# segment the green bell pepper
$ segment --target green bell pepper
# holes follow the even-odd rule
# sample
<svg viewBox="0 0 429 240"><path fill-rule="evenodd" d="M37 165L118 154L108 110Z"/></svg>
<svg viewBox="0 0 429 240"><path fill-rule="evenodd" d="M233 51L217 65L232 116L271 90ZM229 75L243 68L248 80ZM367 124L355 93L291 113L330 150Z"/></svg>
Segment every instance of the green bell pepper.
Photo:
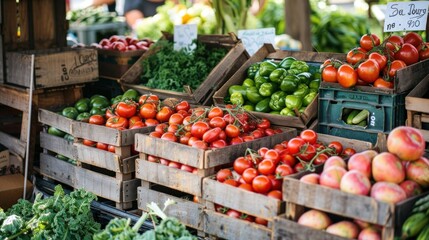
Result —
<svg viewBox="0 0 429 240"><path fill-rule="evenodd" d="M292 109L297 109L301 108L302 104L302 99L300 97L293 95L287 95L285 99L285 103L287 108Z"/></svg>
<svg viewBox="0 0 429 240"><path fill-rule="evenodd" d="M278 111L282 110L285 106L285 101L286 93L282 91L278 91L271 95L271 99L270 100L269 105L272 110Z"/></svg>
<svg viewBox="0 0 429 240"><path fill-rule="evenodd" d="M104 108L108 107L110 105L110 101L107 98L103 97L97 97L93 99L92 99L90 103L90 107L93 108L93 107Z"/></svg>
<svg viewBox="0 0 429 240"><path fill-rule="evenodd" d="M309 93L309 88L305 85L304 85L305 87L298 88L293 94L294 95L302 99Z"/></svg>
<svg viewBox="0 0 429 240"><path fill-rule="evenodd" d="M320 80L312 80L309 84L310 89L317 89L315 90L319 89L320 84Z"/></svg>
<svg viewBox="0 0 429 240"><path fill-rule="evenodd" d="M119 103L121 100L122 102L122 96L124 95L119 95L113 98L112 97L110 101L111 105Z"/></svg>
<svg viewBox="0 0 429 240"><path fill-rule="evenodd" d="M233 93L238 92L242 95L245 96L246 94L246 87L239 85L231 85L228 90L230 96L232 96Z"/></svg>
<svg viewBox="0 0 429 240"><path fill-rule="evenodd" d="M287 57L283 59L278 65L279 67L287 70L290 69L292 63L296 61L297 60L293 57Z"/></svg>
<svg viewBox="0 0 429 240"><path fill-rule="evenodd" d="M283 108L280 112L280 115L289 116L296 116L295 112L292 110L286 107L287 108Z"/></svg>
<svg viewBox="0 0 429 240"><path fill-rule="evenodd" d="M75 105L83 103L86 103L88 106L90 103L90 99L88 98L82 98L78 100L75 104Z"/></svg>
<svg viewBox="0 0 429 240"><path fill-rule="evenodd" d="M303 61L296 61L292 62L292 63L290 67L290 71L291 70L295 69L299 71L299 73L308 72L309 72L310 69L307 63Z"/></svg>
<svg viewBox="0 0 429 240"><path fill-rule="evenodd" d="M302 73L297 69L290 69L288 70L287 71L288 75L299 75L297 74Z"/></svg>
<svg viewBox="0 0 429 240"><path fill-rule="evenodd" d="M289 75L285 77L285 78L281 83L280 88L281 90L287 93L291 93L295 91L297 88L299 83L299 79L295 76L293 75Z"/></svg>
<svg viewBox="0 0 429 240"><path fill-rule="evenodd" d="M314 100L317 94L316 92L311 92L309 93L305 96L304 97L302 101L303 102L303 106L306 107Z"/></svg>
<svg viewBox="0 0 429 240"><path fill-rule="evenodd" d="M247 78L243 81L242 86L246 88L250 87L255 86L255 83L253 79Z"/></svg>
<svg viewBox="0 0 429 240"><path fill-rule="evenodd" d="M106 111L104 109L104 112L101 108L97 107L93 107L90 111L90 115L92 116L93 115L100 115L104 116Z"/></svg>
<svg viewBox="0 0 429 240"><path fill-rule="evenodd" d="M279 83L279 85L282 81L287 75L287 71L285 69L281 68L277 68L270 74L269 78L272 82Z"/></svg>
<svg viewBox="0 0 429 240"><path fill-rule="evenodd" d="M239 92L233 92L231 95L230 99L231 103L238 106L242 106L244 103L245 102L244 99L243 95Z"/></svg>
<svg viewBox="0 0 429 240"><path fill-rule="evenodd" d="M84 113L80 113L76 118L77 121L86 122L88 122L91 115L89 112L82 112Z"/></svg>
<svg viewBox="0 0 429 240"><path fill-rule="evenodd" d="M66 118L75 119L77 118L75 117L77 117L79 113L77 109L73 107L67 107L62 110L62 115L66 117Z"/></svg>
<svg viewBox="0 0 429 240"><path fill-rule="evenodd" d="M66 132L64 132L54 127L50 126L48 129L48 134L53 135L59 137L64 137L66 134Z"/></svg>
<svg viewBox="0 0 429 240"><path fill-rule="evenodd" d="M122 101L128 100L132 100L136 102L138 102L139 98L139 95L137 91L133 89L130 89L126 91L122 96Z"/></svg>
<svg viewBox="0 0 429 240"><path fill-rule="evenodd" d="M89 110L89 104L85 102L77 102L74 106L77 110L79 113L88 112Z"/></svg>
<svg viewBox="0 0 429 240"><path fill-rule="evenodd" d="M247 70L247 77L251 79L254 79L256 75L256 73L259 71L260 65L259 61L258 63L255 63L251 64Z"/></svg>
<svg viewBox="0 0 429 240"><path fill-rule="evenodd" d="M269 106L270 98L266 98L262 100L255 105L255 111L260 112L270 112L270 110L271 110Z"/></svg>
<svg viewBox="0 0 429 240"><path fill-rule="evenodd" d="M264 77L260 75L257 73L255 77L255 86L259 89L260 86L264 83L265 83L269 82L269 78L268 77Z"/></svg>
<svg viewBox="0 0 429 240"><path fill-rule="evenodd" d="M302 83L308 85L311 79L311 75L312 77L311 73L307 72L302 72L304 73L301 73L297 75L296 76L300 79L300 83Z"/></svg>
<svg viewBox="0 0 429 240"><path fill-rule="evenodd" d="M313 92L317 94L318 93L318 89L314 89L310 88L309 91L309 93L312 93Z"/></svg>
<svg viewBox="0 0 429 240"><path fill-rule="evenodd" d="M243 106L243 109L247 111L254 111L254 106L252 105L247 104Z"/></svg>
<svg viewBox="0 0 429 240"><path fill-rule="evenodd" d="M270 96L277 90L278 86L276 83L264 83L260 86L259 90L259 94L263 96L264 97L268 97Z"/></svg>
<svg viewBox="0 0 429 240"><path fill-rule="evenodd" d="M264 99L264 97L259 94L259 90L255 87L248 87L246 91L246 96L249 101L254 104L256 104L260 101Z"/></svg>
<svg viewBox="0 0 429 240"><path fill-rule="evenodd" d="M269 60L267 61L263 61L265 62L260 63L259 74L264 77L269 77L272 71L273 72L277 67L277 66L273 61Z"/></svg>

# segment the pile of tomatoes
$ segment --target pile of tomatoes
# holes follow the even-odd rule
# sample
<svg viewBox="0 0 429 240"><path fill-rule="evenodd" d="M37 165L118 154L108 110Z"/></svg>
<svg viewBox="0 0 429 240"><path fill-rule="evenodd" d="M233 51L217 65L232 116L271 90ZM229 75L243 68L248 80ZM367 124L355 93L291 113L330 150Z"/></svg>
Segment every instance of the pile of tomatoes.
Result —
<svg viewBox="0 0 429 240"><path fill-rule="evenodd" d="M216 180L223 183L257 193L266 195L270 197L282 200L282 187L283 177L305 170L311 165L318 165L324 163L331 155L350 156L357 152L351 148L343 148L343 145L337 141L332 141L326 146L322 143L318 141L318 137L316 132L312 130L304 130L296 137L277 144L272 148L263 147L254 152L249 149L245 155L234 160L232 172L231 169L222 169L216 173ZM220 207L218 211L224 211Z"/></svg>
<svg viewBox="0 0 429 240"><path fill-rule="evenodd" d="M327 59L322 66L322 79L326 82L337 82L343 87L348 88L357 85L371 85L375 87L393 89L394 85L393 80L398 70L423 60L429 58L429 43L424 42L421 36L414 32L410 32L402 36L392 35L382 42L378 36L374 34L367 34L362 36L360 40L360 46L350 50L347 54L347 64L334 59Z"/></svg>

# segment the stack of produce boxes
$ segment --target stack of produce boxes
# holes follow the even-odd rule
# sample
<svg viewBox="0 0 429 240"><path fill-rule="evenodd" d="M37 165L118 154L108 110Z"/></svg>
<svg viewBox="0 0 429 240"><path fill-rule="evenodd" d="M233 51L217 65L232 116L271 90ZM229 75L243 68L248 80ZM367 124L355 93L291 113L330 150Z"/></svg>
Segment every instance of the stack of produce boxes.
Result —
<svg viewBox="0 0 429 240"><path fill-rule="evenodd" d="M429 72L429 61L419 56L417 49L420 43L406 43L407 36L414 33L410 33L404 36L404 41L401 36L393 35L381 43L379 38L373 34L364 35L361 39L360 46L350 50L347 56L347 62L342 63L334 59L327 59L323 66L321 87L319 93L319 132L344 137L349 137L374 143L376 142L378 133L388 134L394 127L405 125L406 116L405 103L405 97ZM391 44L396 44L396 48L402 47L398 51L393 49ZM415 48L408 55L407 48Z"/></svg>
<svg viewBox="0 0 429 240"><path fill-rule="evenodd" d="M285 189L282 190L282 178L288 175L295 175L305 170L296 156L302 159L311 158L306 161L307 164L313 156L315 160L309 166L313 164L318 168L322 167L324 153L320 152L316 155L316 150L310 153L311 147L307 147L306 153L290 153L296 144L295 138L287 138L270 145L265 145L261 148L248 151L235 159L233 169L222 169L215 175L203 179L203 198L206 202L207 208L204 212L206 217L204 231L211 235L227 239L272 239L272 231L274 220L285 211L286 202L282 199ZM372 148L372 143L320 134L317 136L313 130L306 130L301 133L302 138L317 142L318 146L329 146L334 143L343 147L341 154L351 151L362 151ZM266 178L271 183L265 185ZM309 135L312 140L305 137Z"/></svg>
<svg viewBox="0 0 429 240"><path fill-rule="evenodd" d="M131 126L127 127L113 126L107 127L109 123L114 124L121 124L125 119L117 116L111 121L107 120L106 127L101 113L95 113L91 117L87 116L85 120L80 119L81 113L76 119L77 112L87 107L82 106L84 99L75 104L76 108L68 107L64 108L60 114L44 109L39 109L39 121L49 127L46 132L42 132L40 138L40 144L44 151L40 157L40 172L45 176L75 188L83 188L94 193L99 197L113 201L118 209L131 209L136 200L136 189L141 181L135 179L135 160L137 156L133 149L135 133L145 133L153 129L146 118L141 121L132 122L132 118L126 119ZM92 101L100 103L106 101L100 96L94 96ZM127 102L129 100L119 101L114 113L119 114L119 104ZM138 103L138 97L135 91L133 99ZM131 103L126 106L136 105ZM96 124L98 120L102 121Z"/></svg>
<svg viewBox="0 0 429 240"><path fill-rule="evenodd" d="M178 116L173 114L170 118L169 125L162 127L157 126L154 132L147 134L136 134L136 149L140 154L136 162L136 177L142 180L142 186L138 188L138 203L139 209L146 210L146 205L151 202L163 202L169 198L175 200L178 204L166 210L167 215L176 217L186 225L200 231L204 230L205 225L203 192L203 178L212 175L219 166L230 166L233 160L240 155L248 148L254 149L280 142L284 139L289 139L297 134L295 130L286 128L272 128L268 125L258 130L250 130L245 128L250 127L255 129L257 122L268 122L250 117L240 109L222 109L218 107L211 108L194 108L190 110L191 114L187 115L181 122L188 126L183 129L175 130L176 120ZM237 137L240 131L244 131L245 135L240 134L241 138ZM178 136L174 135L174 131L180 134ZM231 121L226 124L226 120ZM221 136L226 134L226 138Z"/></svg>
<svg viewBox="0 0 429 240"><path fill-rule="evenodd" d="M275 238L296 239L333 239L379 237L375 239L394 239L394 236L401 236L401 226L410 214L414 204L417 200L429 192L423 192L428 186L429 179L426 174L428 163L424 163L425 159L420 158L424 151L424 142L418 130L401 127L392 131L388 139L388 148L390 152L377 153L373 149L354 154L347 161L340 157L331 157L325 163L323 169L317 169L315 173L306 173L284 178L283 186L283 198L288 204L286 214L275 219L274 230ZM416 143L410 144L406 142L411 138L415 139ZM419 226L416 221L415 228Z"/></svg>
<svg viewBox="0 0 429 240"><path fill-rule="evenodd" d="M270 119L272 123L281 126L287 126L302 129L313 127L317 124L317 120L318 99L318 90L320 83L320 77L319 68L323 61L328 58L346 59L344 54L328 53L302 52L298 52L275 50L273 46L269 44L265 44L247 61L240 68L213 96L214 103L218 106L224 106L229 103L237 105L242 105L254 115Z"/></svg>

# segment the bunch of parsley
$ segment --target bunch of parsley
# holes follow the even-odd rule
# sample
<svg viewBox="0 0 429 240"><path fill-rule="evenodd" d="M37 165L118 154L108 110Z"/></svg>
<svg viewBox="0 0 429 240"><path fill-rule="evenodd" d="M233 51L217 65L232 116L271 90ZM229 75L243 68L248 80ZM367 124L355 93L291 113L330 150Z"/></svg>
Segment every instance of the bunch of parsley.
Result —
<svg viewBox="0 0 429 240"><path fill-rule="evenodd" d="M195 42L197 48L193 51L189 51L185 48L175 52L173 42L165 40L160 40L150 47L159 48L159 51L149 57L142 62L143 66L143 73L141 77L141 83L147 87L158 89L169 90L179 92L183 92L183 86L187 85L191 87L191 89L197 89L216 65L220 62L223 57L227 54L228 50L222 47L216 48L209 48L206 44L199 42Z"/></svg>

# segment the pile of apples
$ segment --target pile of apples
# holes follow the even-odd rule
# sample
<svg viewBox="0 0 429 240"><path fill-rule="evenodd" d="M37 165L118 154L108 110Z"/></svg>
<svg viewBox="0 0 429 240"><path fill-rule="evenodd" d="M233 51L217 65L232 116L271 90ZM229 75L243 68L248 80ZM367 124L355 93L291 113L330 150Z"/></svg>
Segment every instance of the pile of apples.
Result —
<svg viewBox="0 0 429 240"><path fill-rule="evenodd" d="M148 39L144 39L140 40L136 38L129 36L124 36L114 35L109 38L105 38L100 41L99 43L94 43L90 45L99 49L115 50L123 52L127 51L140 50L148 50L150 46L154 43L152 40Z"/></svg>

